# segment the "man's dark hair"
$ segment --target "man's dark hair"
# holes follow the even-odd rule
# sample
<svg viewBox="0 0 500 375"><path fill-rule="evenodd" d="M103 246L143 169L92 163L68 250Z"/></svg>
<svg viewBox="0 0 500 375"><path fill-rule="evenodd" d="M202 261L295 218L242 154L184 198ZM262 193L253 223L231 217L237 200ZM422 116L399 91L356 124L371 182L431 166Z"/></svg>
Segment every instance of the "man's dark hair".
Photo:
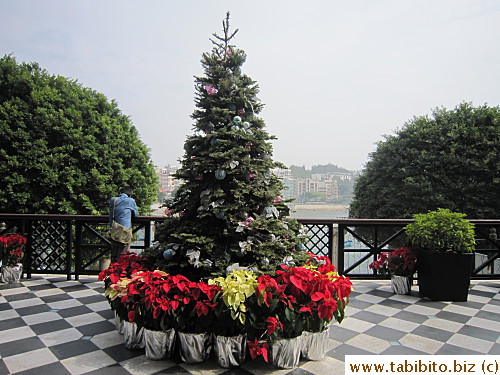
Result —
<svg viewBox="0 0 500 375"><path fill-rule="evenodd" d="M127 196L131 196L133 194L133 190L132 187L128 186L125 186L120 189L120 193L123 193L129 195Z"/></svg>

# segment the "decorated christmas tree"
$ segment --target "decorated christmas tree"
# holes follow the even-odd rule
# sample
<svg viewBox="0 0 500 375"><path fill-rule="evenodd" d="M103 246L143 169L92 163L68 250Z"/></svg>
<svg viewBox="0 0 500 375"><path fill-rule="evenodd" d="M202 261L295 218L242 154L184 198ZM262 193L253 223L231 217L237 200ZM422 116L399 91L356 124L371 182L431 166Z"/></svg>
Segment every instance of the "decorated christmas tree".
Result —
<svg viewBox="0 0 500 375"><path fill-rule="evenodd" d="M158 242L154 248L147 251L147 255L155 257L157 267L173 274L184 274L193 280L205 277L224 275L229 267L246 267L263 272L272 272L282 263L298 263L305 258L304 247L305 238L297 221L288 217L290 210L280 196L283 186L282 181L271 172L275 168L285 168L281 163L273 161L271 140L276 139L264 130L265 123L258 115L263 106L257 97L259 89L255 81L242 72L241 68L247 58L245 52L230 43L238 31L230 32L229 12L223 22L223 36L214 34L212 53L204 53L201 62L204 69L204 77L195 77L196 99L196 108L192 116L194 123L194 132L185 142L185 153L175 177L183 181L168 209L169 215L156 232Z"/></svg>

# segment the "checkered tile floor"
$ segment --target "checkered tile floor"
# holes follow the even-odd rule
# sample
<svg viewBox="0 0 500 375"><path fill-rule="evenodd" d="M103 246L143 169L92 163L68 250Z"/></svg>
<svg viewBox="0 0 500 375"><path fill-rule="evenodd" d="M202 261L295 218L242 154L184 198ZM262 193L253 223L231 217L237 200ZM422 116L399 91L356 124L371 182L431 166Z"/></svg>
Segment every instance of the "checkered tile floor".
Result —
<svg viewBox="0 0 500 375"><path fill-rule="evenodd" d="M344 358L346 354L380 354L384 355L417 354L467 355L472 354L500 354L500 281L476 281L472 283L468 302L458 303L434 302L419 298L417 285L410 296L393 295L388 282L354 281L354 290L344 323L331 327L331 348L326 359L318 362L300 362L300 368L293 370L278 370L262 361L249 361L241 368L229 370L218 367L214 360L198 365L186 365L175 359L162 361L151 361L146 358L143 351L129 351L123 345L123 337L116 332L112 313L103 295L103 284L94 277L83 278L79 281L69 281L57 276L36 276L29 280L24 279L19 284L0 284L0 374L193 374L344 374Z"/></svg>

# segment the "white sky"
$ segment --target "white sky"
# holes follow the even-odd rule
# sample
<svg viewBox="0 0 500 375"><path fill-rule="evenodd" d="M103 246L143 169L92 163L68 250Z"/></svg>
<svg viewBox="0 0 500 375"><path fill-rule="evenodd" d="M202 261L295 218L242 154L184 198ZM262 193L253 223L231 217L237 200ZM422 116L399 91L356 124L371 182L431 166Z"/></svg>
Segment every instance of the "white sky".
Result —
<svg viewBox="0 0 500 375"><path fill-rule="evenodd" d="M415 116L430 114L435 107L453 108L463 101L479 105L500 106L500 1L496 0L259 0L245 1L227 0L142 1L120 0L0 0L0 56L12 53L18 62L35 61L49 72L71 78L116 100L123 113L130 116L157 165L175 164L183 155L183 144L193 125L190 115L194 109L194 75L202 75L200 55L213 49L209 39L213 32L222 33L222 21L227 11L231 11L231 27L240 29L233 43L248 54L242 71L258 82L261 92L259 96L266 107L260 116L265 120L268 131L279 138L274 143L274 159L283 163L308 166L331 163L353 170L361 169L378 142Z"/></svg>

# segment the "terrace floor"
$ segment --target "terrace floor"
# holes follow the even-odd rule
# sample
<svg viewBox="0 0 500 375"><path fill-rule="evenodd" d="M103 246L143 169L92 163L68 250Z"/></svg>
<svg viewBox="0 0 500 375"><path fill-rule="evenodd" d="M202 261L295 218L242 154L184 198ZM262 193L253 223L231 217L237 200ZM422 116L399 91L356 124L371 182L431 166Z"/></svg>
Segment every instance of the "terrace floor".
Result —
<svg viewBox="0 0 500 375"><path fill-rule="evenodd" d="M83 277L78 281L68 281L62 276L44 275L22 280L19 284L0 284L0 374L182 374L343 374L345 354L390 355L458 355L489 354L500 355L500 280L472 282L467 302L457 303L429 301L418 296L418 286L413 286L412 296L393 295L388 281L365 281L353 280L354 289L344 322L330 327L331 349L324 361L301 361L299 368L292 370L279 370L261 360L249 361L240 368L228 370L217 366L214 360L198 365L187 365L175 360L153 361L147 359L142 351L130 351L123 346L123 338L115 329L113 314L103 294L103 284L94 277Z"/></svg>

